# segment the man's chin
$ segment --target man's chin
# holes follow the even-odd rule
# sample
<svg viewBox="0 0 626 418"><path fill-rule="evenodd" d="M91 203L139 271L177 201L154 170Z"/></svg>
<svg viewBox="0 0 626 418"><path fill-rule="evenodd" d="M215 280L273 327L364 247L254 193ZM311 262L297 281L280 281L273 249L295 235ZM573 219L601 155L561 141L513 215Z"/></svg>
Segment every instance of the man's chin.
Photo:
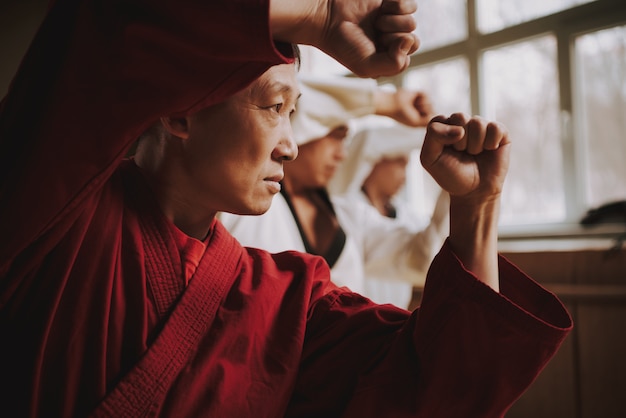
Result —
<svg viewBox="0 0 626 418"><path fill-rule="evenodd" d="M261 211L254 211L246 214L246 215L251 216L259 216L265 214L269 208L268 209Z"/></svg>
<svg viewBox="0 0 626 418"><path fill-rule="evenodd" d="M270 203L265 206L258 206L258 205L252 208L250 207L246 208L236 211L229 212L237 215L252 216L257 216L262 215L268 211L270 207Z"/></svg>

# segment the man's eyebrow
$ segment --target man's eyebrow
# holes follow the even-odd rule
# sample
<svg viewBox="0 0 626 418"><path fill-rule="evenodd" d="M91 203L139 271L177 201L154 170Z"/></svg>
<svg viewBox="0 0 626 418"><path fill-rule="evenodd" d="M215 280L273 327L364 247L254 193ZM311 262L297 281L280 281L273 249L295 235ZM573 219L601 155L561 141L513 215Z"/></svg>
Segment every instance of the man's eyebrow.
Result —
<svg viewBox="0 0 626 418"><path fill-rule="evenodd" d="M274 81L270 86L270 88L276 91L283 92L290 92L293 90L292 86L279 81Z"/></svg>
<svg viewBox="0 0 626 418"><path fill-rule="evenodd" d="M274 82L271 86L272 89L280 93L284 93L288 94L297 93L295 100L298 101L302 94L296 86L295 89L292 85L284 83L277 81L279 82Z"/></svg>
<svg viewBox="0 0 626 418"><path fill-rule="evenodd" d="M260 91L268 91L282 93L290 93L294 91L293 85L289 84L279 81L271 81L273 82L264 83L259 86ZM298 94L297 97L298 99L301 95L301 92L298 90L296 90Z"/></svg>

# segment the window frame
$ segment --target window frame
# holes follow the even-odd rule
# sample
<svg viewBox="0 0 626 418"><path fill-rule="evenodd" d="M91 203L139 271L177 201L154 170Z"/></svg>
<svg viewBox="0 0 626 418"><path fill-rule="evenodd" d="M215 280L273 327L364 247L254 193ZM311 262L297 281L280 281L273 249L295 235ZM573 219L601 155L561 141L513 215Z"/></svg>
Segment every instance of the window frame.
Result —
<svg viewBox="0 0 626 418"><path fill-rule="evenodd" d="M557 69L561 123L561 145L563 160L566 216L564 222L502 226L500 230L501 240L523 240L533 238L604 238L622 239L626 233L626 224L605 224L590 228L581 227L578 222L587 209L585 202L586 167L583 161L584 140L581 136L582 130L577 124L581 110L577 105L574 43L577 36L626 24L626 3L622 0L596 0L488 33L481 33L477 26L476 0L467 0L467 21L468 35L466 39L424 51L419 50L412 57L408 70L391 78L380 79L380 83L390 83L400 87L404 85L404 80L409 70L457 58L464 58L468 61L470 90L470 103L473 114L484 114L481 60L485 51L550 34L555 37L557 44Z"/></svg>

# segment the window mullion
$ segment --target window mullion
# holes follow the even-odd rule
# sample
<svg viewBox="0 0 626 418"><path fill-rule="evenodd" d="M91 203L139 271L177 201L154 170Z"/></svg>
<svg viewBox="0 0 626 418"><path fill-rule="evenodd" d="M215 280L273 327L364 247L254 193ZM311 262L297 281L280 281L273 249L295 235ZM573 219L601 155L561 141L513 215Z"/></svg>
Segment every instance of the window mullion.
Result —
<svg viewBox="0 0 626 418"><path fill-rule="evenodd" d="M478 47L479 43L480 34L477 28L477 0L467 0L468 32L468 38L466 55L469 65L470 101L473 114L481 114L483 110L481 99L483 95L481 87L482 81L480 67L480 62L481 52Z"/></svg>
<svg viewBox="0 0 626 418"><path fill-rule="evenodd" d="M578 148L574 132L580 131L581 126L579 126L580 118L573 117L574 113L573 106L573 97L574 83L572 79L574 62L572 56L572 39L568 30L560 27L556 30L557 46L557 61L559 81L559 91L561 122L561 145L563 156L563 174L565 193L566 221L577 221L580 216L585 200L585 183L586 175L584 165L581 165L577 154Z"/></svg>

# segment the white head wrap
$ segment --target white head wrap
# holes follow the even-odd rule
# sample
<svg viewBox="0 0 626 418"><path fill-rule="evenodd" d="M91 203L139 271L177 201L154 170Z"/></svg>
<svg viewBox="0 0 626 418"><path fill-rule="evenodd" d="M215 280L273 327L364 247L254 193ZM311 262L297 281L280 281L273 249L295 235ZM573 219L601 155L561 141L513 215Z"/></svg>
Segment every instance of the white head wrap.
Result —
<svg viewBox="0 0 626 418"><path fill-rule="evenodd" d="M391 158L402 155L409 155L411 151L421 148L425 133L425 128L413 128L395 123L395 125L374 127L362 130L355 134L348 146L346 159L342 163L330 183L329 190L331 194L343 194L350 193L360 190L363 182L371 172L375 164L384 157Z"/></svg>
<svg viewBox="0 0 626 418"><path fill-rule="evenodd" d="M352 119L375 113L374 93L378 87L376 81L372 79L368 79L341 77L326 77L307 75L299 75L299 81L302 94L296 106L296 110L292 116L291 121L295 141L299 146L313 140L323 137L334 128L342 125L349 126Z"/></svg>

